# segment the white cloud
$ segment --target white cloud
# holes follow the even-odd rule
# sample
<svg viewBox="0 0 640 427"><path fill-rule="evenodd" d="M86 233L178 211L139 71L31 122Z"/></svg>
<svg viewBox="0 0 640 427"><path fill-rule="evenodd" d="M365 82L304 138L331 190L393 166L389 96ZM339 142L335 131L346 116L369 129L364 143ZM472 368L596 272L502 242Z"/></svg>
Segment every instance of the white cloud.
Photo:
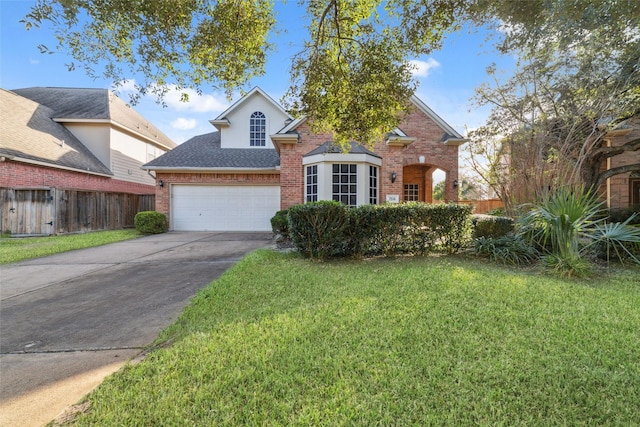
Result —
<svg viewBox="0 0 640 427"><path fill-rule="evenodd" d="M414 76L421 77L427 77L429 73L432 69L440 67L440 63L432 58L428 58L428 61L414 60L409 61L409 63L413 68L412 72Z"/></svg>
<svg viewBox="0 0 640 427"><path fill-rule="evenodd" d="M180 111L189 111L197 113L218 113L223 111L230 105L225 96L221 94L216 94L212 95L208 94L199 95L194 89L187 89L179 90L175 85L170 85L169 89L163 98L163 101L169 108ZM116 89L118 93L133 93L137 91L135 79L123 80L117 87L114 83L111 89ZM155 102L157 101L155 92L153 87L150 87L145 97ZM182 94L185 94L189 97L187 102L182 102Z"/></svg>
<svg viewBox="0 0 640 427"><path fill-rule="evenodd" d="M212 95L206 94L200 95L195 91L191 89L179 90L174 87L165 96L164 101L168 107L181 111L190 111L198 113L207 113L222 112L227 108L229 104L224 95ZM188 95L188 101L184 102L181 100L183 92Z"/></svg>
<svg viewBox="0 0 640 427"><path fill-rule="evenodd" d="M195 119L192 119L180 117L170 122L171 127L175 129L184 130L194 129L196 127L197 123Z"/></svg>
<svg viewBox="0 0 640 427"><path fill-rule="evenodd" d="M40 61L36 59L32 58L29 58L29 62L31 65L35 65L39 64Z"/></svg>

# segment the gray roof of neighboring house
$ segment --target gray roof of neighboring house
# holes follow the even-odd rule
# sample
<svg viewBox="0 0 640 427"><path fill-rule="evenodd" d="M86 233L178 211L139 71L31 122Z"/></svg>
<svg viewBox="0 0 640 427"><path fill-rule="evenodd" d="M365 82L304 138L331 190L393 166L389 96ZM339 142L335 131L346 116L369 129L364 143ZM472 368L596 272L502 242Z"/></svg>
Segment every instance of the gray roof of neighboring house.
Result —
<svg viewBox="0 0 640 427"><path fill-rule="evenodd" d="M14 89L13 92L40 104L48 107L54 111L53 118L63 120L109 120L143 136L168 149L174 148L176 144L168 137L131 108L122 100L106 89L74 88L40 87L30 87L32 88Z"/></svg>
<svg viewBox="0 0 640 427"><path fill-rule="evenodd" d="M187 168L210 169L223 168L252 169L275 169L280 163L280 159L275 149L251 148L221 148L220 139L220 132L214 132L197 136L192 138L143 166L143 168L152 170L161 169L176 169Z"/></svg>
<svg viewBox="0 0 640 427"><path fill-rule="evenodd" d="M14 157L60 167L107 175L113 175L109 169L102 163L67 129L62 125L54 121L56 114L53 110L9 91L0 88L0 154L9 158Z"/></svg>
<svg viewBox="0 0 640 427"><path fill-rule="evenodd" d="M303 156L304 157L320 154L335 153L343 153L342 148L331 141L327 141L318 147ZM348 154L365 154L381 158L380 156L367 149L361 145L354 142L350 142L351 147Z"/></svg>

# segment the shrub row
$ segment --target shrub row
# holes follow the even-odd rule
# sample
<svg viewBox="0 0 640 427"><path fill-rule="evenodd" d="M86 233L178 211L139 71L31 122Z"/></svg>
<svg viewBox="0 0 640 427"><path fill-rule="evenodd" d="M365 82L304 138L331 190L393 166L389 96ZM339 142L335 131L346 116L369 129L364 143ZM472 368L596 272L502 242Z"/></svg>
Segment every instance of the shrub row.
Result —
<svg viewBox="0 0 640 427"><path fill-rule="evenodd" d="M332 257L358 257L366 255L426 254L436 251L455 253L467 244L470 236L470 219L472 207L468 205L409 203L404 204L366 205L353 208L331 200L292 206L287 213L289 235L293 244L304 256L320 259ZM283 232L281 225L277 232Z"/></svg>

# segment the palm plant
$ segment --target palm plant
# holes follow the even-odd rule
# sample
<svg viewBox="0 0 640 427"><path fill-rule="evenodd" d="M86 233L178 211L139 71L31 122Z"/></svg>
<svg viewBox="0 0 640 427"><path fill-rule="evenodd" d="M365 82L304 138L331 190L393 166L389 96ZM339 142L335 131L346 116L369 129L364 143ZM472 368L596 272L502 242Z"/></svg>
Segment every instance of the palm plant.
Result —
<svg viewBox="0 0 640 427"><path fill-rule="evenodd" d="M602 242L609 248L613 247L621 260L620 248L624 248L623 242L640 242L640 229L629 225L629 220L623 223L607 224L603 203L598 201L596 192L579 188L564 187L549 193L532 208L519 222L519 233L535 245L546 255L544 259L545 263L555 268L565 275L586 274L590 265L583 258L586 251L595 243Z"/></svg>
<svg viewBox="0 0 640 427"><path fill-rule="evenodd" d="M637 216L634 214L622 223L613 223L597 224L595 228L589 235L593 242L592 244L604 244L606 252L606 258L608 263L613 252L618 259L622 260L627 257L640 265L640 260L629 249L625 243L629 242L636 245L640 245L640 227L630 225L630 222Z"/></svg>

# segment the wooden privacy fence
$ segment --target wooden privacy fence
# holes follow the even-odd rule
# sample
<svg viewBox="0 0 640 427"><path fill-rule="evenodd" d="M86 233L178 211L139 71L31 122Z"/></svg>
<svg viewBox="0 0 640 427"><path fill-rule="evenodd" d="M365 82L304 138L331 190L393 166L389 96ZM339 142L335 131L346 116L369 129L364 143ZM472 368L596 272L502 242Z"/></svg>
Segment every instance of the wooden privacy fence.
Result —
<svg viewBox="0 0 640 427"><path fill-rule="evenodd" d="M0 188L0 224L2 233L14 235L49 235L133 227L136 212L155 209L155 195L146 195L47 188Z"/></svg>
<svg viewBox="0 0 640 427"><path fill-rule="evenodd" d="M494 209L500 208L504 208L503 202L499 199L486 199L484 200L459 200L458 204L470 204L474 206L474 213L479 214L484 214Z"/></svg>

